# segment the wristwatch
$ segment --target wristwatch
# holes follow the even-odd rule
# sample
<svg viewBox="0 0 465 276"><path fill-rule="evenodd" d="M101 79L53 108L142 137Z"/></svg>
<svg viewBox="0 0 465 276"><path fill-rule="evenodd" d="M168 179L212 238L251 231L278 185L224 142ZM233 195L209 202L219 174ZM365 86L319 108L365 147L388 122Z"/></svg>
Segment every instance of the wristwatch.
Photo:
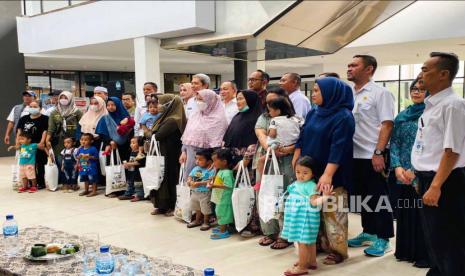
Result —
<svg viewBox="0 0 465 276"><path fill-rule="evenodd" d="M378 156L382 156L384 154L384 150L375 149L374 154L374 155Z"/></svg>

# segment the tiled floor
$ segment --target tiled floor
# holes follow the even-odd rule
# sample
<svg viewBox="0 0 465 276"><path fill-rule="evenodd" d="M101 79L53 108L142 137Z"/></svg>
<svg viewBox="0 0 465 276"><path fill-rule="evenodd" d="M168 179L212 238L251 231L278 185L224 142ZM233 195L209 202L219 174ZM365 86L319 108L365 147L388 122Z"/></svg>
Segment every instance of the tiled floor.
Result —
<svg viewBox="0 0 465 276"><path fill-rule="evenodd" d="M174 262L202 269L206 267L214 267L219 275L281 275L297 258L292 247L281 252L257 245L258 238L245 240L236 235L228 240L213 241L209 239L209 235L196 229L187 230L185 225L171 218L150 215L153 206L147 201L134 203L107 198L101 195L93 198L78 197L76 193L69 193L41 191L35 194L19 194L12 191L10 182L11 158L0 158L0 213L2 217L7 213L13 213L21 228L39 224L76 234L98 232L102 242L124 247L153 256L171 256ZM326 266L320 263L324 255L319 255L319 269L311 274L334 276L350 275L367 276L397 275L402 276L407 275L418 276L426 274L426 270L416 269L410 264L396 261L392 252L381 258L364 257L363 249L349 249L350 259L339 266ZM360 230L360 218L356 215L350 215L350 236L356 235Z"/></svg>

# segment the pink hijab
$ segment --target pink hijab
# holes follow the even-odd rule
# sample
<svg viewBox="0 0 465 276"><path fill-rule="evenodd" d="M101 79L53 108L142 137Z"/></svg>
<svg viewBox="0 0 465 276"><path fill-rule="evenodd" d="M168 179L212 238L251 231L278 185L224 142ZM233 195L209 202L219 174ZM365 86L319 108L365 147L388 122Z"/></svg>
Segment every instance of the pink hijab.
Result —
<svg viewBox="0 0 465 276"><path fill-rule="evenodd" d="M182 139L183 144L203 148L213 148L222 146L223 137L228 125L223 105L219 96L214 91L207 89L199 91L199 95L203 98L203 101L207 104L207 108L203 111L198 110L193 114L192 114L187 123Z"/></svg>

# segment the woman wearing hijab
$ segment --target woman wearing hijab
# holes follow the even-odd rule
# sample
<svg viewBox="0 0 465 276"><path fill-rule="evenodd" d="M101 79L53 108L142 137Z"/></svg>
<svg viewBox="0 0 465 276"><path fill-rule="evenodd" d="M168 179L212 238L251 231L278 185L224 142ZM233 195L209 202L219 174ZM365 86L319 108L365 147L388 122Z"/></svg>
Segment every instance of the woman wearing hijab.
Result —
<svg viewBox="0 0 465 276"><path fill-rule="evenodd" d="M313 89L312 100L319 108L310 111L307 116L298 141L296 145L293 161L294 166L300 156L309 156L314 159L316 163L314 175L319 187L333 185L337 206L341 206L339 201L342 200L342 206L348 207L348 193L351 188L351 165L353 153L353 136L355 129L355 122L351 111L354 104L352 88L342 81L333 77L327 77L321 79L317 79ZM321 248L329 253L323 262L328 265L340 263L348 258L347 245L348 223L347 212L341 212L337 210L330 212L323 210L321 218Z"/></svg>
<svg viewBox="0 0 465 276"><path fill-rule="evenodd" d="M181 99L182 99L187 119L188 118L189 119L191 115L197 111L197 106L195 100L195 94L193 90L192 91L192 87L191 83L183 83L179 85L179 91Z"/></svg>
<svg viewBox="0 0 465 276"><path fill-rule="evenodd" d="M60 154L64 147L64 139L70 137L74 138L78 142L80 134L79 122L82 116L82 111L76 107L74 97L72 93L68 91L63 91L59 96L59 100L56 108L51 114L49 118L46 142L48 149L52 148L55 156L57 160L57 164L61 164L61 156Z"/></svg>
<svg viewBox="0 0 465 276"><path fill-rule="evenodd" d="M185 114L181 98L170 94L158 95L159 107L162 114L160 118L155 123L152 129L153 134L159 143L161 154L165 159L165 166L164 177L159 189L151 192L151 197L155 210L151 213L152 215L163 214L170 217L173 213L176 201L176 185L178 184L179 170L179 165L178 158L181 151L181 137L186 125L187 120Z"/></svg>
<svg viewBox="0 0 465 276"><path fill-rule="evenodd" d="M99 97L95 97L90 99L90 103L88 111L84 114L79 122L81 129L81 133L88 133L93 134L96 138L96 131L97 125L99 121L103 116L108 115L108 110L107 112L105 101Z"/></svg>
<svg viewBox="0 0 465 276"><path fill-rule="evenodd" d="M213 91L208 89L200 90L196 98L196 102L198 110L192 114L188 121L182 137L182 142L183 146L181 155L179 159L179 164L185 164L185 171L186 175L192 170L195 165L195 153L203 149L216 149L221 147L223 142L223 137L228 126L226 117L220 97Z"/></svg>
<svg viewBox="0 0 465 276"><path fill-rule="evenodd" d="M429 260L425 244L425 239L421 225L419 203L421 198L415 190L415 183L412 184L410 180L412 176L413 169L411 163L411 153L415 139L418 127L418 120L423 113L425 107L424 100L427 92L422 88L417 79L412 84L410 88L410 94L413 104L408 107L397 115L394 122L393 132L390 143L391 168L395 170L395 173L400 190L397 202L402 202L402 208L397 208L396 250L394 256L401 261L413 262L415 267L425 268L429 267Z"/></svg>

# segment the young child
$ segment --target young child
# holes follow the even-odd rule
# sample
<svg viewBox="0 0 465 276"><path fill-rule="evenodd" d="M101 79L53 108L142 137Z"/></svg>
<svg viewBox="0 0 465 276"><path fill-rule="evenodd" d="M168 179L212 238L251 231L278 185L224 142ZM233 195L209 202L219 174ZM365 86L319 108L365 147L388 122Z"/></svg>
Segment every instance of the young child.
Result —
<svg viewBox="0 0 465 276"><path fill-rule="evenodd" d="M44 150L44 147L36 143L31 143L32 138L29 133L20 133L18 136L18 140L16 146L9 146L8 150L14 149L20 150L19 161L19 165L20 167L19 172L19 176L22 181L23 186L18 189L18 193L23 193L28 191L30 193L34 193L38 191L37 186L36 173L35 168L37 148ZM31 182L31 186L29 189L29 180Z"/></svg>
<svg viewBox="0 0 465 276"><path fill-rule="evenodd" d="M144 192L142 188L142 179L140 173L139 168L145 166L145 155L139 155L140 149L143 145L143 137L133 137L130 141L130 145L131 151L128 162L124 161L124 167L126 170L126 178L128 186L124 194L118 197L121 200L129 200L132 202L136 202L144 199ZM135 185L136 183L140 184L137 188Z"/></svg>
<svg viewBox="0 0 465 276"><path fill-rule="evenodd" d="M144 132L144 136L146 137L150 137L152 133L151 130L155 122L160 116L158 109L158 100L157 98L153 98L147 102L147 112L142 117L139 122Z"/></svg>
<svg viewBox="0 0 465 276"><path fill-rule="evenodd" d="M215 171L212 162L211 152L208 150L202 150L196 153L196 167L194 167L188 177L187 182L188 186L192 188L191 201L191 208L196 212L196 216L195 220L187 225L187 228L192 228L201 226L200 231L206 231L210 229L209 217L212 213L210 200L211 194L210 190L207 186L211 181L215 175ZM203 216L203 224L202 221L202 214Z"/></svg>
<svg viewBox="0 0 465 276"><path fill-rule="evenodd" d="M313 174L314 160L307 156L304 156L298 160L295 168L295 172L297 180L287 188L288 197L285 203L284 216L284 224L281 237L290 242L298 242L299 260L295 265L284 273L286 275L306 275L308 272L308 268L312 269L316 269L316 239L318 234L320 222L320 206L327 200L328 196L332 195L332 186L322 186L323 196L319 196L316 184L313 180Z"/></svg>
<svg viewBox="0 0 465 276"><path fill-rule="evenodd" d="M213 188L212 193L220 193L220 198L216 205L215 211L218 221L219 227L213 229L213 234L209 237L214 240L229 238L231 234L230 234L226 227L234 221L232 202L231 198L235 181L233 171L230 169L232 165L232 155L230 149L223 148L215 151L212 156L214 166L217 172L214 182L210 182L207 187Z"/></svg>
<svg viewBox="0 0 465 276"><path fill-rule="evenodd" d="M64 176L64 183L63 192L71 192L75 191L79 189L77 182L77 172L78 170L76 156L76 149L74 145L74 139L71 137L69 137L64 140L64 148L61 152L62 160L61 170Z"/></svg>
<svg viewBox="0 0 465 276"><path fill-rule="evenodd" d="M85 183L85 190L78 195L82 196L92 197L97 195L97 186L99 173L98 170L98 150L92 145L93 139L93 135L89 133L82 133L80 140L80 146L77 152L77 159L79 162L79 173L81 181ZM92 192L89 192L89 187L92 186Z"/></svg>

